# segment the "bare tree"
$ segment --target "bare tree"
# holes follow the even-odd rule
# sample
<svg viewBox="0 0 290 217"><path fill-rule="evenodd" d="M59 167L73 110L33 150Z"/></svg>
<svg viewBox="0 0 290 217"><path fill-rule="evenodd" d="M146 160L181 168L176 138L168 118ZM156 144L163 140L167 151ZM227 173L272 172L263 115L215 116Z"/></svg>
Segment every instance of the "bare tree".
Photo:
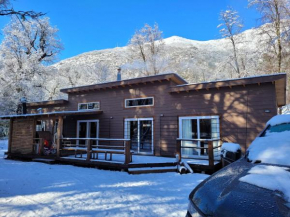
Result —
<svg viewBox="0 0 290 217"><path fill-rule="evenodd" d="M261 34L266 35L267 37L267 42L268 46L272 48L276 58L276 63L277 67L274 69L281 73L282 68L283 54L283 41L290 39L289 38L289 26L290 22L289 21L290 15L289 4L289 0L249 0L249 7L255 7L261 14L261 19L262 23L270 23L263 26Z"/></svg>
<svg viewBox="0 0 290 217"><path fill-rule="evenodd" d="M4 29L4 38L1 44L0 49L1 56L0 57L0 93L7 99L5 103L11 105L8 106L9 110L13 110L17 104L20 97L25 96L29 98L29 100L42 100L45 96L45 89L44 89L46 78L46 69L45 64L54 61L62 48L62 45L57 36L58 29L50 25L48 18L36 19L38 20L21 21L17 18L13 18L10 24L7 25Z"/></svg>
<svg viewBox="0 0 290 217"><path fill-rule="evenodd" d="M11 4L10 0L0 0L0 16L9 16L14 15L23 20L27 20L27 18L37 19L38 18L45 15L45 13L32 11L20 11L14 10L13 6Z"/></svg>
<svg viewBox="0 0 290 217"><path fill-rule="evenodd" d="M224 38L228 38L231 42L233 50L234 65L233 67L236 72L238 75L238 77L241 77L241 72L238 60L237 49L237 40L236 38L237 34L241 33L243 26L237 11L236 11L231 8L227 9L229 10L221 11L220 14L220 19L222 23L218 25L218 28L224 27L220 29L220 33Z"/></svg>
<svg viewBox="0 0 290 217"><path fill-rule="evenodd" d="M138 57L142 60L145 69L146 75L150 75L154 74L155 75L159 73L160 73L160 63L162 63L161 57L160 55L163 49L164 45L164 43L162 37L162 31L159 30L159 26L156 22L153 27L147 24L141 29L136 31L132 38L130 39L129 44L129 45L132 49L133 53L138 51Z"/></svg>

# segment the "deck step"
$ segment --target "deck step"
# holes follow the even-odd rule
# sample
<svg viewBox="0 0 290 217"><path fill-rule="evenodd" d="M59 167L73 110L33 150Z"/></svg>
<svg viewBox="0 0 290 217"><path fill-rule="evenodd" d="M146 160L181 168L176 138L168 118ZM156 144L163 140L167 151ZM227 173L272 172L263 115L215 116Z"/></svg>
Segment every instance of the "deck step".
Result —
<svg viewBox="0 0 290 217"><path fill-rule="evenodd" d="M177 166L169 166L165 167L145 167L133 168L129 168L128 171L129 174L139 174L156 173L172 172L176 172L177 170Z"/></svg>
<svg viewBox="0 0 290 217"><path fill-rule="evenodd" d="M133 163L135 162L129 164L129 168L137 168L152 167L172 167L177 165L177 162L171 162L155 163Z"/></svg>
<svg viewBox="0 0 290 217"><path fill-rule="evenodd" d="M54 164L55 162L55 160L53 159L37 158L33 158L32 161L37 162L45 163L50 164Z"/></svg>

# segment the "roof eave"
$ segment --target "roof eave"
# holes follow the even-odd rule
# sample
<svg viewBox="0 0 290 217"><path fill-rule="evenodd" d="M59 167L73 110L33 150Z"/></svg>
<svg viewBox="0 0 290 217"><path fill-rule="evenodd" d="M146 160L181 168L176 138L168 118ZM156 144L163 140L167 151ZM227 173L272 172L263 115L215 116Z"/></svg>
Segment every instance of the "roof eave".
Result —
<svg viewBox="0 0 290 217"><path fill-rule="evenodd" d="M110 82L106 83L77 87L61 89L60 92L65 93L85 92L90 91L105 89L109 88L108 89L117 87L121 87L130 86L138 84L144 84L157 82L161 82L166 80L168 81L172 80L174 82L178 85L183 84L187 84L187 82L182 78L178 75L174 73L169 73L171 74L163 74L152 76L137 78L119 81Z"/></svg>

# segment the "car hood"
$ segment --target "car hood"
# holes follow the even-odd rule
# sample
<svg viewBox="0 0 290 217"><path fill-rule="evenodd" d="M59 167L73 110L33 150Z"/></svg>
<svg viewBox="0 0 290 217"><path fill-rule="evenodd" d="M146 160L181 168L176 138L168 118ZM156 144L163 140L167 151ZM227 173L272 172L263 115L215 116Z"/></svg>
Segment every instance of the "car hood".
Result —
<svg viewBox="0 0 290 217"><path fill-rule="evenodd" d="M190 195L190 199L203 214L209 216L286 216L290 216L289 207L286 206L286 203L279 193L280 192L273 191L255 186L244 182L239 181L240 178L246 175L251 168L257 164L248 163L245 158L235 162L209 177L197 186Z"/></svg>

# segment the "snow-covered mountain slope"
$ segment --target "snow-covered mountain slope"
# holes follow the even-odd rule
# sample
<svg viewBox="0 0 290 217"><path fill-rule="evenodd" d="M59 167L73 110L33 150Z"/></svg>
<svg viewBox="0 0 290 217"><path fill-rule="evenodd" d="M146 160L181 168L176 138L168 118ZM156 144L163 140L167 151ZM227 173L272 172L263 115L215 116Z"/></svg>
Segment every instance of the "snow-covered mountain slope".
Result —
<svg viewBox="0 0 290 217"><path fill-rule="evenodd" d="M187 39L177 36L173 36L168 38L164 39L164 51L162 55L162 68L161 72L176 72L191 82L197 82L205 80L212 80L233 77L237 77L232 66L232 45L229 39L221 39L205 41L199 41ZM105 80L114 80L117 68L121 67L123 71L123 78L134 77L141 76L136 70L136 56L128 46L123 47L118 47L111 49L99 50L88 52L66 59L53 65L62 72L65 68L69 72L73 73L73 68L80 70L84 67L95 67L96 64L106 68L109 75ZM259 29L249 29L237 36L237 45L239 57L244 66L244 70L250 75L253 70L257 75L257 63L262 61L259 54L260 48L259 40L262 38L258 35ZM96 83L97 79L92 78L86 83Z"/></svg>

